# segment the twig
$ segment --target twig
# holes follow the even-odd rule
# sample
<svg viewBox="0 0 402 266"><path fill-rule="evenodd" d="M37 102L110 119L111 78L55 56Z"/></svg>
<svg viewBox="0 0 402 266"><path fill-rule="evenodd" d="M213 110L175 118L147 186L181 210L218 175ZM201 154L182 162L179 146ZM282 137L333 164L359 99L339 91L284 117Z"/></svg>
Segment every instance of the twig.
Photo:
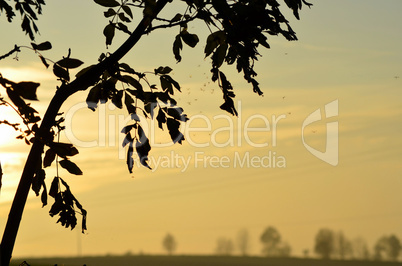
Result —
<svg viewBox="0 0 402 266"><path fill-rule="evenodd" d="M20 47L16 45L15 45L14 49L7 53L7 54L0 56L0 60L4 59L16 52L20 52Z"/></svg>

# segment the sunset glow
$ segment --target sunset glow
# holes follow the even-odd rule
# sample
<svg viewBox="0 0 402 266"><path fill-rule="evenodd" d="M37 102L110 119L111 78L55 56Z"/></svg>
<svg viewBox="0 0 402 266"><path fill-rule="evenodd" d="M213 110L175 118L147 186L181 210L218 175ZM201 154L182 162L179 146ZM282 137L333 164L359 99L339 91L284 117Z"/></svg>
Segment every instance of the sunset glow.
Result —
<svg viewBox="0 0 402 266"><path fill-rule="evenodd" d="M143 166L136 156L132 175L128 172L126 160L127 148L122 145L125 135L120 132L130 121L129 114L109 103L102 105L94 112L87 108L86 99L88 91L76 93L62 107L66 128L60 137L62 142L74 143L80 153L70 159L85 173L76 177L60 167L59 175L68 182L73 193L88 212L88 231L83 236L61 227L48 213L53 200L43 208L39 198L31 191L15 248L15 257L32 256L115 254L159 254L163 252L162 239L169 232L177 239L177 254L212 254L219 236L234 239L239 230L246 228L250 234L251 255L261 255L260 236L266 227L275 226L292 249L292 255L302 257L306 249L314 257L314 238L319 229L328 228L343 232L349 239L364 238L371 250L380 236L394 234L402 238L402 214L400 207L402 200L402 77L401 1L354 0L350 1L311 0L314 6L302 10L300 22L292 17L291 23L300 40L291 43L274 35L270 41L271 49L263 51L255 67L264 96L253 93L252 88L235 69L225 69L236 93L235 104L240 114L235 117L221 110L222 94L217 84L211 81L210 62L204 56L205 43L200 42L196 48L183 47L183 61L177 64L172 52L175 30L157 31L144 38L124 59L138 71L151 71L160 66L171 66L173 78L181 83L181 93L175 92L174 97L191 120L181 126L185 141L173 145L166 125L162 131L156 121L150 123L138 112L143 128L152 143L148 161L151 170ZM70 52L85 63L83 67L96 63L100 53L114 52L125 36L120 36L106 50L102 30L108 22L103 16L104 10L91 1L68 1L57 0L48 2L38 23L41 33L36 42L51 41L53 48L45 55L57 61ZM47 70L31 50L22 50L17 61L9 58L0 61L0 73L9 80L20 81L30 80L41 83L38 92L39 101L32 103L42 116L59 83L53 75L51 67ZM4 228L8 212L29 148L23 141L15 141L15 131L0 124L0 158L4 174L0 202L0 229ZM0 54L7 53L16 43L29 45L30 41L15 23L11 38L0 42ZM20 123L18 116L0 106L0 118ZM46 169L46 180L48 188L57 172L54 163ZM0 19L0 33L4 36L11 30L3 15ZM201 26L190 30L200 35L200 41L210 33L207 27ZM6 97L1 86L0 95ZM160 82L155 78L150 84ZM179 12L174 8L168 12Z"/></svg>

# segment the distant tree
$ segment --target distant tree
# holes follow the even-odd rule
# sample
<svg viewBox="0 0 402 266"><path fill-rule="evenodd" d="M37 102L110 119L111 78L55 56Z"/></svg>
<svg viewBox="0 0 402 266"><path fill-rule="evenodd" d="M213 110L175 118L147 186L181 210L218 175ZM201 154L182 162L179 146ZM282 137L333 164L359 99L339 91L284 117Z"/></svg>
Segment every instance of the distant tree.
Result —
<svg viewBox="0 0 402 266"><path fill-rule="evenodd" d="M377 241L374 247L374 259L379 260L387 260L396 261L398 258L401 252L401 247L402 249L401 243L398 237L394 235L389 235L391 236L384 236L377 240Z"/></svg>
<svg viewBox="0 0 402 266"><path fill-rule="evenodd" d="M352 245L351 241L345 237L344 233L341 231L337 232L339 233L334 233L334 249L333 253L334 257L336 257L343 260L343 259L350 258L353 256L353 252Z"/></svg>
<svg viewBox="0 0 402 266"><path fill-rule="evenodd" d="M304 257L307 258L309 257L309 249L304 249L303 252Z"/></svg>
<svg viewBox="0 0 402 266"><path fill-rule="evenodd" d="M367 260L370 258L370 254L368 246L366 240L360 237L359 237L357 238L356 238L351 241L353 254L352 257L355 259L363 260Z"/></svg>
<svg viewBox="0 0 402 266"><path fill-rule="evenodd" d="M99 51L100 56L83 68L83 62L77 58L73 58L69 50L66 56L59 55L59 59L47 59L44 52L52 48L50 42L36 43L32 42L31 47L15 45L13 49L0 55L0 60L28 49L33 50L46 68L51 67L57 79L60 83L42 118L26 100L37 100L36 91L40 84L35 82L14 82L0 74L0 84L4 88L9 99L1 98L0 105L11 106L21 117L22 123L2 122L20 132L19 138L32 145L10 211L1 244L1 254L2 266L9 264L23 212L30 188L41 198L43 206L47 205L48 195L55 199L50 211L50 216L57 216L61 225L73 229L77 223L76 212L83 214L82 231L86 231L86 211L75 197L66 181L59 176L48 182L45 169L54 162L72 174L81 175L82 171L70 158L79 152L71 143L58 143L58 136L65 127L59 111L62 105L70 96L82 91L88 91L87 102L90 109L95 110L99 104L111 102L118 108L125 108L133 120L122 131L126 136L122 145L127 148L127 165L129 172L133 170L135 151L143 166L150 168L148 164L148 155L151 149L150 142L141 125L139 115L143 114L146 119L156 119L160 128L167 128L174 143L182 143L184 136L179 130L181 123L189 119L173 97L175 92L181 91L180 84L170 76L172 68L164 65L141 73L134 70L129 64L121 61L142 37L158 31L175 27L178 32L169 39L173 42L173 55L177 62L181 62L183 46L195 47L200 41L196 34L189 32L197 20L210 32L205 41L204 56L210 58L211 66L211 78L222 91L223 103L220 108L233 115L238 115L233 101L235 94L231 83L223 71L223 65L232 66L241 73L254 92L259 95L263 94L257 81L254 66L260 55L261 48L270 48L271 36L280 35L291 41L297 40L296 34L283 14L281 5L275 0L248 0L242 1L210 0L184 1L162 0L94 0L95 3L105 8L103 13L106 18L103 33L107 47L111 46L118 33L124 34L128 38L113 51ZM0 14L10 22L15 21L15 16L20 16L21 28L33 42L39 30L36 23L45 5L45 0L0 0ZM299 10L304 6L312 6L304 0L284 0L287 7L291 9L295 17L299 20ZM4 29L2 40L10 39L8 30ZM70 70L81 68L75 77L70 75ZM157 78L160 82L155 84L149 80ZM155 55L158 51L150 50L150 55ZM89 23L98 23L93 21L87 21L81 25ZM59 21L66 24L70 21ZM171 18L172 11L176 14Z"/></svg>
<svg viewBox="0 0 402 266"><path fill-rule="evenodd" d="M265 256L286 257L290 256L291 249L289 245L286 243L282 242L281 236L277 229L271 226L268 226L262 234L260 238L261 243L262 241L263 247L262 252Z"/></svg>
<svg viewBox="0 0 402 266"><path fill-rule="evenodd" d="M277 250L279 258L280 257L289 257L291 254L291 246L286 242L281 242L279 245Z"/></svg>
<svg viewBox="0 0 402 266"><path fill-rule="evenodd" d="M242 229L237 233L236 243L241 255L243 256L247 256L250 248L250 238L249 233L247 229Z"/></svg>
<svg viewBox="0 0 402 266"><path fill-rule="evenodd" d="M233 241L230 239L223 237L219 238L218 237L216 244L215 253L218 255L223 255L227 256L232 255L234 248Z"/></svg>
<svg viewBox="0 0 402 266"><path fill-rule="evenodd" d="M334 251L334 233L332 230L324 228L319 230L315 238L315 245L314 250L321 258L325 259L329 259L333 253Z"/></svg>
<svg viewBox="0 0 402 266"><path fill-rule="evenodd" d="M263 248L262 253L267 256L273 256L277 255L277 249L281 240L281 236L277 230L277 229L271 226L267 227L260 237L260 239L263 245Z"/></svg>
<svg viewBox="0 0 402 266"><path fill-rule="evenodd" d="M170 256L171 255L172 255L174 251L175 251L177 247L177 243L174 237L169 232L164 238L162 244L164 248Z"/></svg>

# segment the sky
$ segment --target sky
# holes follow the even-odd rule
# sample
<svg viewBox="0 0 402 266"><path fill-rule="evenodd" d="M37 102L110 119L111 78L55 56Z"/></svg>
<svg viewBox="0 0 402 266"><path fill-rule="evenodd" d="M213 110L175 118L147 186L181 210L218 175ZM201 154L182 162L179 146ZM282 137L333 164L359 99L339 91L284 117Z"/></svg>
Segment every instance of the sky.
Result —
<svg viewBox="0 0 402 266"><path fill-rule="evenodd" d="M16 257L31 256L119 254L127 253L163 254L162 239L169 232L177 239L177 254L212 254L219 237L234 239L241 229L247 229L250 235L250 254L260 255L262 247L259 238L266 227L274 226L291 247L293 256L301 256L307 248L313 257L314 238L319 229L326 228L343 232L348 239L364 238L371 249L380 236L394 234L402 238L401 188L402 160L401 138L402 122L402 69L401 0L380 1L365 0L313 1L312 9L303 8L300 21L288 16L299 38L298 42L289 42L279 37L270 38L271 49L263 51L255 67L264 96L255 95L248 84L233 69L224 68L235 89L239 117L233 117L218 108L222 100L217 84L210 81L209 59L204 59L203 50L207 29L201 24L196 24L188 30L199 35L201 40L196 48L183 47L183 62L176 63L171 49L177 29L156 32L145 37L122 61L127 62L138 71L151 71L160 66L173 67L172 77L181 83L182 92L175 96L191 119L182 127L186 140L181 144L169 145L167 130L162 131L151 125L144 126L154 144L150 154L151 171L139 165L134 167L134 174L128 174L120 129L128 122L126 113L107 104L93 112L85 107L86 92L76 93L63 106L67 129L61 139L75 144L80 153L72 159L84 172L84 176L74 176L61 170L59 175L70 184L72 191L88 212L88 231L82 236L78 230L63 229L48 213L51 205L41 208L40 199L30 192L14 251ZM71 47L71 56L82 60L86 66L95 63L102 52L112 52L125 38L119 35L110 48L106 49L102 32L107 20L103 18L103 8L90 1L56 1L48 2L38 23L41 34L36 42L50 41L54 47L44 55L55 60L62 59ZM58 84L51 70L46 69L32 51L23 48L18 61L11 58L0 61L0 72L4 77L16 81L30 80L40 82L38 93L40 101L33 104L42 115ZM2 125L0 129L0 158L4 172L0 203L0 228L4 228L8 212L29 147L23 143L14 141L15 133ZM0 54L7 53L15 44L29 46L30 40L19 29L18 23L8 24L3 15L0 19ZM19 120L11 111L1 107L0 119ZM181 8L172 4L164 14L171 18ZM47 171L48 187L56 172L53 164Z"/></svg>

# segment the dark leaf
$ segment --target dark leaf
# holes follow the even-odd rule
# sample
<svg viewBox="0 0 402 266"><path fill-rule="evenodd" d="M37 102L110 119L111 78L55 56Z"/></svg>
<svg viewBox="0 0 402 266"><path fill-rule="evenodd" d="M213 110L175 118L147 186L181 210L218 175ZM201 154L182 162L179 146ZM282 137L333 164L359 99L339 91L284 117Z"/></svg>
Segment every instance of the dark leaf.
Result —
<svg viewBox="0 0 402 266"><path fill-rule="evenodd" d="M138 126L138 134L139 138L136 143L136 150L140 160L141 164L146 167L150 169L152 168L147 164L148 159L148 154L151 149L151 147L149 143L149 139L146 136L141 126Z"/></svg>
<svg viewBox="0 0 402 266"><path fill-rule="evenodd" d="M45 58L41 55L39 55L39 59L40 58L42 62L45 66L47 68L50 66L47 62Z"/></svg>
<svg viewBox="0 0 402 266"><path fill-rule="evenodd" d="M66 156L73 156L77 154L78 154L78 150L71 144L67 143L51 142L53 143L49 144L50 148L59 156L63 158L66 158Z"/></svg>
<svg viewBox="0 0 402 266"><path fill-rule="evenodd" d="M168 76L168 78L173 86L179 91L181 92L181 88L178 82L177 82L172 78L170 77L172 76Z"/></svg>
<svg viewBox="0 0 402 266"><path fill-rule="evenodd" d="M43 183L43 190L41 196L42 208L47 205L47 189L45 183Z"/></svg>
<svg viewBox="0 0 402 266"><path fill-rule="evenodd" d="M130 95L126 92L125 93L125 97L124 102L126 107L129 114L135 114L136 112L136 107L132 104L134 104L134 101Z"/></svg>
<svg viewBox="0 0 402 266"><path fill-rule="evenodd" d="M0 10L2 11L4 7L4 11L5 10L8 21L8 22L12 22L12 19L15 15L14 11L13 13L13 9L10 5L9 6L5 0L1 0L0 3L1 1L1 6Z"/></svg>
<svg viewBox="0 0 402 266"><path fill-rule="evenodd" d="M47 41L39 44L31 43L31 47L32 46L34 50L42 51L49 50L53 47L52 46L50 42Z"/></svg>
<svg viewBox="0 0 402 266"><path fill-rule="evenodd" d="M87 230L86 222L87 216L87 211L85 209L81 209L82 219L82 233L86 232L84 231Z"/></svg>
<svg viewBox="0 0 402 266"><path fill-rule="evenodd" d="M191 34L186 31L182 31L180 35L183 41L188 45L193 48L196 46L199 41L199 39L197 35L195 34Z"/></svg>
<svg viewBox="0 0 402 266"><path fill-rule="evenodd" d="M182 144L182 141L185 140L184 136L179 130L180 124L181 123L171 118L167 118L167 125L169 132L170 135L173 142L174 143L178 142L178 143Z"/></svg>
<svg viewBox="0 0 402 266"><path fill-rule="evenodd" d="M167 91L169 94L173 95L174 93L172 84L170 80L167 75L162 75L161 77L160 75L161 86L163 90L163 91Z"/></svg>
<svg viewBox="0 0 402 266"><path fill-rule="evenodd" d="M128 29L128 27L122 23L117 23L118 27L117 28L122 31L128 34L132 34L131 33Z"/></svg>
<svg viewBox="0 0 402 266"><path fill-rule="evenodd" d="M54 160L55 160L56 154L53 150L49 148L46 152L43 160L43 166L44 168L49 167Z"/></svg>
<svg viewBox="0 0 402 266"><path fill-rule="evenodd" d="M178 13L178 14L175 15L170 21L170 23L172 23L180 21L182 19L182 15Z"/></svg>
<svg viewBox="0 0 402 266"><path fill-rule="evenodd" d="M104 28L104 29L103 33L106 38L106 45L111 45L115 34L115 25L111 23Z"/></svg>
<svg viewBox="0 0 402 266"><path fill-rule="evenodd" d="M86 102L88 106L88 108L92 110L93 112L97 108L99 100L100 100L101 96L101 84L99 83L96 85L90 90L86 99Z"/></svg>
<svg viewBox="0 0 402 266"><path fill-rule="evenodd" d="M116 13L114 9L110 8L109 7L108 11L106 11L105 10L104 15L106 18L116 15Z"/></svg>
<svg viewBox="0 0 402 266"><path fill-rule="evenodd" d="M136 120L134 121L140 122L140 118L139 117L136 113L132 113L131 115L131 119Z"/></svg>
<svg viewBox="0 0 402 266"><path fill-rule="evenodd" d="M173 100L167 92L156 92L153 94L155 94L157 98L165 104L168 104L169 99L170 101Z"/></svg>
<svg viewBox="0 0 402 266"><path fill-rule="evenodd" d="M121 78L121 81L125 82L129 84L135 88L139 90L143 90L142 86L139 81L134 78L131 76L127 75L123 75Z"/></svg>
<svg viewBox="0 0 402 266"><path fill-rule="evenodd" d="M31 40L34 40L34 34L31 28L31 26L29 18L25 15L22 23L21 26L24 32L25 30L26 34L28 34Z"/></svg>
<svg viewBox="0 0 402 266"><path fill-rule="evenodd" d="M165 67L160 66L159 68L154 70L155 74L169 74L172 70L171 68L167 66Z"/></svg>
<svg viewBox="0 0 402 266"><path fill-rule="evenodd" d="M234 106L234 103L232 99L230 98L226 98L224 103L220 106L221 109L226 111L235 116L238 116L238 114Z"/></svg>
<svg viewBox="0 0 402 266"><path fill-rule="evenodd" d="M123 5L122 8L127 15L130 16L131 20L133 17L133 15L131 10L129 6L125 5Z"/></svg>
<svg viewBox="0 0 402 266"><path fill-rule="evenodd" d="M25 101L20 97L18 93L17 93L13 90L11 88L7 88L6 91L8 96L17 108L20 109L24 108L26 105Z"/></svg>
<svg viewBox="0 0 402 266"><path fill-rule="evenodd" d="M164 112L163 113L162 109L159 109L158 114L156 118L157 119L159 128L161 128L163 131L163 124L166 123L166 116Z"/></svg>
<svg viewBox="0 0 402 266"><path fill-rule="evenodd" d="M144 105L145 112L146 111L149 115L150 113L151 118L155 117L154 116L154 109L156 108L157 104L154 102L150 102Z"/></svg>
<svg viewBox="0 0 402 266"><path fill-rule="evenodd" d="M123 14L125 13L119 13L118 15L121 21L126 22L130 22L132 21Z"/></svg>
<svg viewBox="0 0 402 266"><path fill-rule="evenodd" d="M254 92L261 96L262 94L263 96L263 93L259 87L259 83L254 79L252 77L251 82L253 86L253 92Z"/></svg>
<svg viewBox="0 0 402 266"><path fill-rule="evenodd" d="M213 65L213 67L218 68L222 65L226 56L226 52L228 48L228 47L227 43L223 43L217 48L212 57Z"/></svg>
<svg viewBox="0 0 402 266"><path fill-rule="evenodd" d="M173 51L175 58L178 61L176 62L180 62L181 61L181 57L180 52L181 51L183 47L182 42L180 37L180 33L179 35L177 35L173 44Z"/></svg>
<svg viewBox="0 0 402 266"><path fill-rule="evenodd" d="M257 36L257 38L260 44L269 49L270 47L270 46L267 41L267 37L261 33Z"/></svg>
<svg viewBox="0 0 402 266"><path fill-rule="evenodd" d="M183 113L183 109L179 107L175 107L177 108L168 108L167 110L167 114L172 117L176 120L182 121L184 122L188 120L187 116L184 114Z"/></svg>
<svg viewBox="0 0 402 266"><path fill-rule="evenodd" d="M35 33L38 33L39 32L38 28L33 20L32 19L32 23Z"/></svg>
<svg viewBox="0 0 402 266"><path fill-rule="evenodd" d="M58 77L63 80L68 81L70 80L69 72L65 69L56 64L54 64L53 67L53 73Z"/></svg>
<svg viewBox="0 0 402 266"><path fill-rule="evenodd" d="M39 196L39 193L41 188L44 183L45 177L45 171L42 169L40 169L36 171L34 176L32 180L32 190L35 192L36 196Z"/></svg>
<svg viewBox="0 0 402 266"><path fill-rule="evenodd" d="M59 162L61 167L65 168L69 173L76 175L81 175L83 174L79 167L74 163L67 159L64 159Z"/></svg>
<svg viewBox="0 0 402 266"><path fill-rule="evenodd" d="M32 9L30 6L30 4L26 2L22 2L23 9L34 19L36 20L37 18L36 14Z"/></svg>
<svg viewBox="0 0 402 266"><path fill-rule="evenodd" d="M37 111L27 104L25 102L15 91L10 88L7 88L6 91L8 96L18 109L18 110L23 117L27 120L27 123L35 123L39 121L40 121L40 117L34 115L38 112Z"/></svg>
<svg viewBox="0 0 402 266"><path fill-rule="evenodd" d="M36 91L40 84L39 83L31 82L20 82L12 86L14 90L14 91L22 97L22 98L30 100L38 100L37 98Z"/></svg>
<svg viewBox="0 0 402 266"><path fill-rule="evenodd" d="M119 91L118 91L112 94L112 102L117 108L122 109L123 105L122 104L123 91L121 90Z"/></svg>
<svg viewBox="0 0 402 266"><path fill-rule="evenodd" d="M126 162L128 167L129 172L132 173L133 165L134 167L133 151L133 147L132 142L129 146L127 153L127 158Z"/></svg>
<svg viewBox="0 0 402 266"><path fill-rule="evenodd" d="M121 131L121 133L126 134L127 134L134 128L136 128L136 125L134 124L130 125L128 125L124 127ZM131 140L128 142L132 142L132 138ZM124 144L123 147L125 146Z"/></svg>
<svg viewBox="0 0 402 266"><path fill-rule="evenodd" d="M81 60L72 58L64 58L55 63L64 68L71 69L76 68L82 65L84 63Z"/></svg>
<svg viewBox="0 0 402 266"><path fill-rule="evenodd" d="M120 63L119 66L122 70L122 71L132 74L136 74L135 70L128 65L129 64L124 63Z"/></svg>
<svg viewBox="0 0 402 266"><path fill-rule="evenodd" d="M211 11L202 10L198 10L197 18L199 18L208 24L211 24L218 28L215 23L213 19L211 18L213 17L211 13L209 12Z"/></svg>
<svg viewBox="0 0 402 266"><path fill-rule="evenodd" d="M118 1L113 0L94 0L96 3L102 6L107 7L116 7L121 5L117 2Z"/></svg>
<svg viewBox="0 0 402 266"><path fill-rule="evenodd" d="M55 201L50 210L49 209L49 214L52 218L55 214L56 215L61 211L63 210L64 206L63 201L62 194L63 193L59 192L54 196ZM50 191L49 194L50 196ZM52 184L53 186L53 183Z"/></svg>
<svg viewBox="0 0 402 266"><path fill-rule="evenodd" d="M132 145L133 141L133 139L130 133L129 128L126 127L122 129L125 131L127 131L127 133L123 141L122 146L123 148L128 144Z"/></svg>
<svg viewBox="0 0 402 266"><path fill-rule="evenodd" d="M49 196L53 197L54 198L55 198L59 191L59 178L57 177L55 177L52 182L51 185L49 192Z"/></svg>
<svg viewBox="0 0 402 266"><path fill-rule="evenodd" d="M226 59L227 64L231 65L231 64L235 63L235 62L237 59L239 55L237 50L235 48L231 47L229 47L227 54L225 59Z"/></svg>
<svg viewBox="0 0 402 266"><path fill-rule="evenodd" d="M85 73L92 68L96 66L97 65L91 65L82 69L75 75L77 78L81 76ZM93 84L96 83L95 81Z"/></svg>
<svg viewBox="0 0 402 266"><path fill-rule="evenodd" d="M214 50L216 48L225 41L226 37L226 36L224 31L218 31L213 33L208 36L207 41L204 52L205 52L206 57L210 55Z"/></svg>

